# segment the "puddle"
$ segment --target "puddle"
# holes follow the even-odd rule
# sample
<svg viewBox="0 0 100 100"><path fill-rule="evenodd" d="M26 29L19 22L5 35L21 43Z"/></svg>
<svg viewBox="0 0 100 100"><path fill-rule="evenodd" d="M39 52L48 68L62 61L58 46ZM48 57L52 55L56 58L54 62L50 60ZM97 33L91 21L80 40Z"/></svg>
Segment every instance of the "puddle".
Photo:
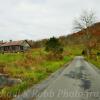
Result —
<svg viewBox="0 0 100 100"><path fill-rule="evenodd" d="M91 81L90 80L82 79L81 78L82 84L80 86L85 90L90 89L91 85Z"/></svg>

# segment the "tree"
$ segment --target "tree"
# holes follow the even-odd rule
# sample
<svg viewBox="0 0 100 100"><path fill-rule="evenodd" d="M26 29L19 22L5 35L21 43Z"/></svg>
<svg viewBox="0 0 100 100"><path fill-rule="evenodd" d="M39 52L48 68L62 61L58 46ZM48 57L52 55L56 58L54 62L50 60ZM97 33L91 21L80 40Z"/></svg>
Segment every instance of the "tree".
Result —
<svg viewBox="0 0 100 100"><path fill-rule="evenodd" d="M89 46L91 45L88 43L92 43L90 42L92 37L92 36L91 32L89 28L91 26L96 22L95 18L96 18L94 13L92 11L86 12L88 11L84 11L81 16L77 19L74 20L74 30L79 31L81 31L85 34L83 36L85 37L82 37L84 41L85 46L87 54L88 55L92 54L91 53L91 48Z"/></svg>
<svg viewBox="0 0 100 100"><path fill-rule="evenodd" d="M55 56L52 56L56 58L57 57L59 58L62 53L63 52L63 48L61 44L57 38L53 37L51 38L47 41L45 46L45 50L53 54ZM59 57L58 57L58 56L59 56Z"/></svg>

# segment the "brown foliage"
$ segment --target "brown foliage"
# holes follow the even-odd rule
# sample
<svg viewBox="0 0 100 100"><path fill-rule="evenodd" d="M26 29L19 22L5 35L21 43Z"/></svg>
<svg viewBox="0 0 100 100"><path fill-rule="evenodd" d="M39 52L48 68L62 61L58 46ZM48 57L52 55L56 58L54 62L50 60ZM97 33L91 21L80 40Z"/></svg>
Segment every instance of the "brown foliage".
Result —
<svg viewBox="0 0 100 100"><path fill-rule="evenodd" d="M15 62L15 66L19 66L17 67L21 66L20 67L30 68L34 66L34 67L38 65L39 64L40 64L45 60L45 56L44 55L40 56L42 55L32 56L32 52L28 52L23 55L23 60L19 61L19 60Z"/></svg>
<svg viewBox="0 0 100 100"><path fill-rule="evenodd" d="M54 53L50 52L52 53L47 54L46 59L49 60L59 60L63 59L63 55L61 54Z"/></svg>
<svg viewBox="0 0 100 100"><path fill-rule="evenodd" d="M3 62L0 62L0 73L4 73L4 69L6 66L7 65Z"/></svg>

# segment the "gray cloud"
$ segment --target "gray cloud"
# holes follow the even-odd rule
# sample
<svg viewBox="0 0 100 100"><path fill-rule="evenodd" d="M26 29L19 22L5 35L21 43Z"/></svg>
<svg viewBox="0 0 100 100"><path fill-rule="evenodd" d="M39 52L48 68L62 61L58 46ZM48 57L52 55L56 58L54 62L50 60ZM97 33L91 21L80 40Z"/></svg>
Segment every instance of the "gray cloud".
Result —
<svg viewBox="0 0 100 100"><path fill-rule="evenodd" d="M92 9L96 12L97 16L100 16L100 6L99 8L100 1L98 0L8 0L0 0L0 40L2 39L7 40L11 39L15 40L22 39L32 39L36 40L38 39L47 38L53 36L67 35L67 34L71 33L72 29L72 23L74 18L79 16L83 9L84 10L88 10Z"/></svg>

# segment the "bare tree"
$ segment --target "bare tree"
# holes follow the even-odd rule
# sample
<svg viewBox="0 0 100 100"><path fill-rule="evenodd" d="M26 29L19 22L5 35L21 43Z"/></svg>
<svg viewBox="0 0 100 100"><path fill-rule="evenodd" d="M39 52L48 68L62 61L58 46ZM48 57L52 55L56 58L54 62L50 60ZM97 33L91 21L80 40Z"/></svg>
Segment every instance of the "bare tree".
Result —
<svg viewBox="0 0 100 100"><path fill-rule="evenodd" d="M74 30L77 31L81 31L85 34L83 35L84 37L83 36L84 40L83 38L85 44L86 50L86 52L89 56L91 52L91 48L89 48L89 45L91 38L92 35L90 29L89 31L89 27L93 25L96 21L95 13L91 12L93 11L86 12L88 11L84 11L81 16L77 19L74 20Z"/></svg>

